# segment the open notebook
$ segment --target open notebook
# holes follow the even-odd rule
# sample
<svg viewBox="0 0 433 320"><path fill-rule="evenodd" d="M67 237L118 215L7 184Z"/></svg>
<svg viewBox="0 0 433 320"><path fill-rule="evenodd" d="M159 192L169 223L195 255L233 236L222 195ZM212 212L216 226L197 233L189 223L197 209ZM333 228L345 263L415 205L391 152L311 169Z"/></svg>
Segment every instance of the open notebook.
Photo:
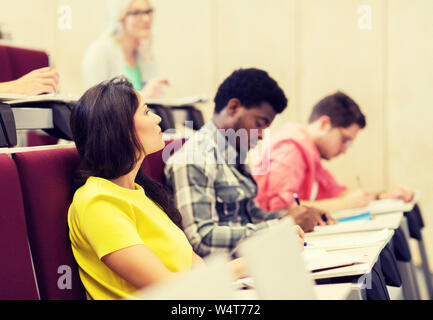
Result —
<svg viewBox="0 0 433 320"><path fill-rule="evenodd" d="M371 231L387 229L396 229L400 226L403 216L403 212L396 212L374 216L371 220L356 220L345 222L341 222L337 224L332 225L320 226L316 226L313 232L307 234L307 237L319 236L333 234L346 233L350 233L364 231Z"/></svg>
<svg viewBox="0 0 433 320"><path fill-rule="evenodd" d="M352 265L366 262L364 258L356 257L351 255L332 252L331 253L321 249L315 249L307 248L303 251L302 256L306 264L307 269L311 272L317 272L329 269Z"/></svg>
<svg viewBox="0 0 433 320"><path fill-rule="evenodd" d="M324 238L320 237L308 236L306 242L307 240L307 249L337 250L342 249L348 249L364 247L374 245L378 243L384 242L388 239L394 234L394 230L384 229L383 230L370 232L366 232L355 234L347 233L349 234L333 235Z"/></svg>

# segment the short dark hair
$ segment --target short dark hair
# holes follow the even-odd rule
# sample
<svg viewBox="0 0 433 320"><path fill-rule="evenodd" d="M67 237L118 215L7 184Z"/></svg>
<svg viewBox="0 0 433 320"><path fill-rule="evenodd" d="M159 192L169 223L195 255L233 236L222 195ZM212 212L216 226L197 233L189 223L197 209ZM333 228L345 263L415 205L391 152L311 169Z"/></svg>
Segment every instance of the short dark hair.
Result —
<svg viewBox="0 0 433 320"><path fill-rule="evenodd" d="M139 104L138 98L132 84L123 77L117 77L103 82L87 90L73 108L70 121L71 130L81 161L75 177L75 187L77 188L83 185L90 176L100 177L106 179L115 179L130 172L138 162L137 151L143 152L143 147L136 135L133 119ZM142 186L147 196L163 209L175 224L181 227L181 215L175 207L172 197L166 187L143 174L140 170L135 181Z"/></svg>
<svg viewBox="0 0 433 320"><path fill-rule="evenodd" d="M277 82L268 75L268 73L262 70L253 68L246 69L239 69L233 72L229 77L225 79L219 87L216 95L214 99L215 105L214 113L219 113L227 104L230 99L235 98L239 99L242 105L248 108L259 105L264 102L268 102L272 107L276 113L281 113L286 107L288 101L283 91L279 86Z"/></svg>
<svg viewBox="0 0 433 320"><path fill-rule="evenodd" d="M344 93L338 90L337 92L322 99L314 106L309 119L309 123L313 122L323 115L329 116L333 127L341 127L346 128L353 124L357 124L362 130L366 125L366 119L364 115L361 111L358 105L354 100Z"/></svg>

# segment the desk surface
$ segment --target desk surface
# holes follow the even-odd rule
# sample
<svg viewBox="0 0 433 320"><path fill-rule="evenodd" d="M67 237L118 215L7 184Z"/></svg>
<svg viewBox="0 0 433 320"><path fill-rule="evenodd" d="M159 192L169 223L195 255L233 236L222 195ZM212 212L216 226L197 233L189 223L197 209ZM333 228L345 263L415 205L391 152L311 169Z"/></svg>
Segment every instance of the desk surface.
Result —
<svg viewBox="0 0 433 320"><path fill-rule="evenodd" d="M389 237L385 241L368 246L357 248L344 249L334 250L327 250L332 256L332 252L346 254L365 259L365 263L356 264L349 266L336 268L312 273L313 279L321 279L341 277L348 276L357 276L370 273L380 254L383 249L391 239L394 233L395 232L390 232ZM335 235L332 236L328 235L327 236L323 236L323 238L335 237ZM364 232L362 233L358 233L368 236L368 232Z"/></svg>
<svg viewBox="0 0 433 320"><path fill-rule="evenodd" d="M384 247L387 245L394 235L394 230L400 226L404 217L402 212L395 212L393 213L383 214L376 216L371 220L359 221L351 226L343 228L345 232L314 232L305 234L305 239L308 243L309 240L316 242L324 241L332 239L344 244L344 239L350 237L360 237L371 238L382 229L388 229L389 231L385 237L373 243L366 244L356 247L333 249L326 249L329 255L336 254L347 254L358 258L362 258L363 262L344 267L335 268L311 273L312 278L316 280L321 279L337 278L341 277L360 276L370 273ZM345 299L349 296L361 299L361 294L359 284L343 283L344 284L320 285L316 285L315 290L317 298L323 300L340 300ZM254 290L238 290L237 295L238 299L257 299L256 294ZM329 229L337 229L332 226L328 226ZM350 225L350 221L344 224ZM358 291L354 293L356 287Z"/></svg>
<svg viewBox="0 0 433 320"><path fill-rule="evenodd" d="M392 213L388 213L375 216L370 220L364 220L345 222L340 223L335 225L325 226L316 227L314 232L304 234L308 237L319 236L331 234L333 235L341 233L350 233L364 231L371 231L385 229L385 228L394 230L398 228L401 224L404 215L403 212L396 212Z"/></svg>
<svg viewBox="0 0 433 320"><path fill-rule="evenodd" d="M354 285L350 283L343 283L341 284L333 284L319 285L315 285L314 288L315 293L318 300L345 300L351 297L359 297L361 300L360 290L359 286ZM236 290L236 299L241 300L255 300L259 299L256 290L252 289L246 290Z"/></svg>
<svg viewBox="0 0 433 320"><path fill-rule="evenodd" d="M349 235L352 236L361 236L366 237L377 232L372 230L387 228L392 230L384 241L356 248L348 248L336 250L326 250L331 254L335 252L346 254L365 259L365 263L356 264L349 266L326 270L312 273L314 279L322 279L349 276L356 276L369 273L376 262L380 254L383 249L391 239L394 234L393 230L397 229L401 224L404 217L402 212L390 213L375 216L372 220L358 221L356 223L350 222L343 223L353 225L343 229L346 232L331 232L337 230L332 226L324 227L323 230L327 229L332 231L316 232L306 233L305 238L308 244L309 239L316 241L340 238L342 243L344 243L344 238Z"/></svg>

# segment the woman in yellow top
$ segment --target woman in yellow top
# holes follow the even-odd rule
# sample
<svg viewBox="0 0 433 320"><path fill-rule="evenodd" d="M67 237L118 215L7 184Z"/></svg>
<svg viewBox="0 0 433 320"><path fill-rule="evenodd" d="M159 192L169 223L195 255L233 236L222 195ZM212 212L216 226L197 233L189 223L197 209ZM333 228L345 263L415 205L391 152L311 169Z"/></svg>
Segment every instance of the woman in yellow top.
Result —
<svg viewBox="0 0 433 320"><path fill-rule="evenodd" d="M89 299L116 299L129 297L139 289L171 277L174 273L189 270L197 263L203 261L193 251L186 237L180 228L181 217L163 186L139 174L141 165L145 156L160 150L165 146L159 124L161 118L150 111L141 97L127 80L122 78L115 78L91 88L81 97L74 109L71 118L71 128L81 162L78 172L78 184L82 186L76 191L68 215L68 222L73 253L79 267L80 275ZM231 264L235 273L239 276L243 270L239 260L233 260ZM135 183L136 177L140 184Z"/></svg>

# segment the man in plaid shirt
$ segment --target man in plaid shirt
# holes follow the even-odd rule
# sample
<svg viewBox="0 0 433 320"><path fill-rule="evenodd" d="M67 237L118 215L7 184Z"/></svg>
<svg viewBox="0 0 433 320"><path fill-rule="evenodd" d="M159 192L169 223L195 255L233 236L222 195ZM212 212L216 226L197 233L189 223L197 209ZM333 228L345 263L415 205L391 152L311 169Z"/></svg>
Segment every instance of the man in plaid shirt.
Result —
<svg viewBox="0 0 433 320"><path fill-rule="evenodd" d="M196 253L203 257L216 251L232 252L240 241L255 232L277 222L281 218L289 214L306 231L311 231L319 220L320 211L313 208L296 206L289 210L270 212L260 209L254 201L257 194L257 187L247 163L247 152L257 144L258 140L262 139L264 131L272 122L276 114L280 113L287 107L287 99L278 84L264 71L257 69L241 69L232 73L220 86L215 99L215 112L212 120L207 123L184 144L182 148L167 160L165 168L167 183L174 190L176 205L182 216L183 229Z"/></svg>

